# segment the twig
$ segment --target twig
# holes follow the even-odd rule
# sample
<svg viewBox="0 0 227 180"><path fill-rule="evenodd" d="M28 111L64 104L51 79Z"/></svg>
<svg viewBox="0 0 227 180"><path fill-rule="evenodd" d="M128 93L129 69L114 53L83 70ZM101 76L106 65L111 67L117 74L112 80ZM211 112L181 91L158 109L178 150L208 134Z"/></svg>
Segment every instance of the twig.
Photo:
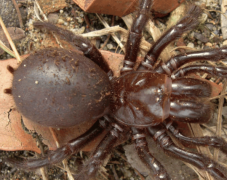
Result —
<svg viewBox="0 0 227 180"><path fill-rule="evenodd" d="M115 41L116 43L117 41L117 43L125 53L125 49L124 46L118 38L114 33L111 33L112 36ZM96 13L96 15L102 23L106 28L110 27L108 24L104 19L104 18Z"/></svg>
<svg viewBox="0 0 227 180"><path fill-rule="evenodd" d="M48 21L48 18L47 17L42 10L38 2L36 1L38 0L35 0L35 4L39 10L45 21ZM62 48L63 48L56 35L52 32L51 32L59 46ZM38 14L36 14L37 18L41 21L42 21ZM35 12L37 13L36 10Z"/></svg>
<svg viewBox="0 0 227 180"><path fill-rule="evenodd" d="M17 12L19 22L20 26L20 28L24 28L23 27L22 17L18 6L15 0L12 0L12 1Z"/></svg>
<svg viewBox="0 0 227 180"><path fill-rule="evenodd" d="M19 63L21 63L22 62L19 54L10 36L1 17L0 15L0 23L3 30L5 34L5 36L6 36L8 41L11 46L11 47L13 50L15 55L18 62Z"/></svg>
<svg viewBox="0 0 227 180"><path fill-rule="evenodd" d="M217 120L216 135L216 136L220 137L221 136L222 122L222 112L224 100L224 96L222 96L221 96L219 100L218 116ZM214 149L214 160L218 161L216 160L218 160L219 150L220 149ZM221 95L223 95L225 92L227 84L227 80L225 79L224 85L222 91L221 90Z"/></svg>
<svg viewBox="0 0 227 180"><path fill-rule="evenodd" d="M64 167L67 172L67 177L68 175L69 180L74 180L74 179L70 170L67 164L67 160L65 158L62 162ZM53 128L50 127L49 129L56 144L57 148L61 147L60 146L60 145L56 136L56 134L53 129Z"/></svg>
<svg viewBox="0 0 227 180"><path fill-rule="evenodd" d="M26 133L32 136L33 139L35 139L38 145L41 152L41 154L44 158L44 150L41 139L40 139L39 135L35 132L33 132L26 127L23 121L23 118L21 118L21 124L22 128L24 131ZM45 167L41 167L40 169L39 167L43 180L48 180L47 175L46 177L46 172ZM36 156L39 157L39 156L36 152Z"/></svg>
<svg viewBox="0 0 227 180"><path fill-rule="evenodd" d="M170 53L176 50L181 49L194 50L195 51L197 49L185 46L178 46L178 47L171 49Z"/></svg>
<svg viewBox="0 0 227 180"><path fill-rule="evenodd" d="M13 51L11 51L0 39L0 47L6 52L15 58L15 55Z"/></svg>
<svg viewBox="0 0 227 180"><path fill-rule="evenodd" d="M227 94L227 92L226 92L222 94L211 98L208 99L210 100L217 99L223 97Z"/></svg>
<svg viewBox="0 0 227 180"><path fill-rule="evenodd" d="M48 19L42 10L38 2L36 1L38 0L35 0L35 4L38 8L43 17L46 22Z"/></svg>
<svg viewBox="0 0 227 180"><path fill-rule="evenodd" d="M109 34L107 38L103 44L103 46L99 49L103 49L106 45L108 42L110 38L111 34ZM114 26L114 20L115 16L112 16L112 21L111 26Z"/></svg>
<svg viewBox="0 0 227 180"><path fill-rule="evenodd" d="M120 180L115 169L114 165L112 165L111 168L113 172L115 180Z"/></svg>

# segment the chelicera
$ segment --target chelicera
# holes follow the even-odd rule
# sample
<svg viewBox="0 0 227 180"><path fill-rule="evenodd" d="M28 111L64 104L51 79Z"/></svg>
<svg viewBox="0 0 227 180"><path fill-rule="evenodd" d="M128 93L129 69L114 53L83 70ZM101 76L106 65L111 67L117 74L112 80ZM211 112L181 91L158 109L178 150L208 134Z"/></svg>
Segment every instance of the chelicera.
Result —
<svg viewBox="0 0 227 180"><path fill-rule="evenodd" d="M152 46L137 70L133 70L142 36L142 30L149 18L149 13L152 6L152 0L143 0L140 5L139 12L133 23L128 37L121 76L116 78L98 50L89 41L70 32L48 23L38 22L34 23L34 27L45 28L54 32L62 38L70 42L85 54L83 55L65 49L49 48L38 51L24 60L17 70L7 67L14 74L13 85L11 89L6 89L5 92L13 95L18 110L26 117L44 126L61 127L70 127L86 121L97 119L96 123L85 133L79 137L69 142L44 158L35 160L19 161L12 159L6 160L20 168L33 169L59 162L78 151L105 130L109 131L94 151L81 172L74 178L84 180L94 177L103 161L116 143L117 139L129 129L139 156L159 180L167 180L171 179L161 163L152 156L147 147L146 136L152 136L158 145L170 156L180 159L208 172L217 180L227 179L224 168L213 160L201 154L187 151L178 147L167 133L167 131L181 141L196 145L217 147L227 154L227 144L221 137L187 137L181 134L177 126L176 121L188 123L206 123L212 116L212 106L208 100L211 95L212 88L210 84L202 80L185 75L190 72L201 71L217 76L227 77L227 67L215 67L208 65L191 65L182 68L181 66L187 63L199 60L206 60L217 61L227 57L227 48L225 47L203 51L191 52L170 58L166 63L159 63L154 66L160 54L167 45L179 37L185 32L192 29L198 25L198 17L202 11L198 6L192 5L185 17L163 34L161 38Z"/></svg>

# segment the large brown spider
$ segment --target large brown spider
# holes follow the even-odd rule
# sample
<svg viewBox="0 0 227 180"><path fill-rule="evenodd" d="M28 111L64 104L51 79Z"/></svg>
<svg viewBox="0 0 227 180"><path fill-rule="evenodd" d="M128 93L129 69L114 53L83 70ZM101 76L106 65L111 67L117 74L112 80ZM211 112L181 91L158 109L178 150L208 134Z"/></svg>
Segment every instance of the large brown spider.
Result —
<svg viewBox="0 0 227 180"><path fill-rule="evenodd" d="M147 148L146 136L152 136L158 145L170 156L180 159L208 172L216 179L221 180L227 179L226 169L211 159L201 154L187 151L177 147L168 134L167 131L181 141L197 145L217 147L227 154L227 144L221 137L187 137L181 134L176 125L176 121L188 123L206 123L212 116L212 106L207 100L211 95L212 88L210 84L202 80L185 76L186 73L197 71L203 72L222 77L227 77L227 68L204 65L191 65L183 68L179 68L186 63L199 60L209 60L216 61L227 57L227 48L223 47L206 51L199 51L178 55L169 59L166 64L160 63L154 66L159 55L168 44L178 38L185 32L194 28L198 23L197 17L203 12L198 6L192 5L186 16L170 29L154 44L145 57L137 71L133 69L139 49L143 29L149 17L152 0L143 0L140 5L140 10L129 32L123 66L120 77L116 78L98 50L89 41L70 32L57 27L51 24L38 22L34 23L34 27L45 28L54 32L64 39L70 42L84 53L84 57L76 52L63 49L49 48L38 51L24 60L17 70L8 67L9 71L14 73L13 85L11 89L6 89L5 92L13 95L18 110L26 117L42 125L56 127L70 127L89 120L99 119L87 132L54 151L46 157L41 159L23 161L8 159L6 160L20 168L33 169L59 162L77 152L106 129L108 133L93 152L90 158L82 170L75 178L84 180L95 176L101 164L113 147L120 136L124 136L129 129L136 148L140 158L149 168L155 174L155 178L161 180L167 180L171 179L162 165L152 155Z"/></svg>

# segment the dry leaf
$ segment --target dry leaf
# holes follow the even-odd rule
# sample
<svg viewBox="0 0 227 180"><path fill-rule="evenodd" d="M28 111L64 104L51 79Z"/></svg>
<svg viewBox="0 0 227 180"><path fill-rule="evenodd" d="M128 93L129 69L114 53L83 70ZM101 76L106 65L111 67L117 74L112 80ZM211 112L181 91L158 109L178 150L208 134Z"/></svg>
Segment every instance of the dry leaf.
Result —
<svg viewBox="0 0 227 180"><path fill-rule="evenodd" d="M24 30L20 29L22 28L12 27L8 27L7 29L13 41L18 40L19 40L25 37L25 33ZM0 39L8 48L9 46L9 44L7 39L2 29L0 27ZM4 53L4 52L0 47L0 55Z"/></svg>

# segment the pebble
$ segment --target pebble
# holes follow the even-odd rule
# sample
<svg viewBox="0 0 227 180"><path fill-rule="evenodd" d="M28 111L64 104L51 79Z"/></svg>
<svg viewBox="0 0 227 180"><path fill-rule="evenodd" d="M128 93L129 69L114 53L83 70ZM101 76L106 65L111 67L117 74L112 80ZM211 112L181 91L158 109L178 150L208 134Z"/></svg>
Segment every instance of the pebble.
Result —
<svg viewBox="0 0 227 180"><path fill-rule="evenodd" d="M67 17L66 20L67 21L69 22L73 19L71 17Z"/></svg>
<svg viewBox="0 0 227 180"><path fill-rule="evenodd" d="M64 24L64 20L62 19L58 19L58 24Z"/></svg>
<svg viewBox="0 0 227 180"><path fill-rule="evenodd" d="M205 44L205 45L209 47L212 47L212 43L208 42Z"/></svg>
<svg viewBox="0 0 227 180"><path fill-rule="evenodd" d="M223 45L227 45L227 41L226 39L223 43Z"/></svg>
<svg viewBox="0 0 227 180"><path fill-rule="evenodd" d="M74 29L70 30L76 34L81 34L85 32L86 27L84 26L80 27L82 28Z"/></svg>
<svg viewBox="0 0 227 180"><path fill-rule="evenodd" d="M206 26L209 30L213 31L214 25L210 23L208 24L206 24Z"/></svg>
<svg viewBox="0 0 227 180"><path fill-rule="evenodd" d="M79 23L83 23L84 21L84 19L80 17L77 18L77 19Z"/></svg>
<svg viewBox="0 0 227 180"><path fill-rule="evenodd" d="M194 44L191 42L190 41L187 45L187 47L194 48Z"/></svg>
<svg viewBox="0 0 227 180"><path fill-rule="evenodd" d="M208 42L210 40L202 34L200 33L195 32L194 35L195 38L200 41L204 43Z"/></svg>
<svg viewBox="0 0 227 180"><path fill-rule="evenodd" d="M107 48L109 49L113 49L113 45L111 44L107 44Z"/></svg>
<svg viewBox="0 0 227 180"><path fill-rule="evenodd" d="M194 39L194 32L191 32L188 37L191 39Z"/></svg>
<svg viewBox="0 0 227 180"><path fill-rule="evenodd" d="M48 22L55 24L58 22L59 17L57 13L50 13L48 16Z"/></svg>

